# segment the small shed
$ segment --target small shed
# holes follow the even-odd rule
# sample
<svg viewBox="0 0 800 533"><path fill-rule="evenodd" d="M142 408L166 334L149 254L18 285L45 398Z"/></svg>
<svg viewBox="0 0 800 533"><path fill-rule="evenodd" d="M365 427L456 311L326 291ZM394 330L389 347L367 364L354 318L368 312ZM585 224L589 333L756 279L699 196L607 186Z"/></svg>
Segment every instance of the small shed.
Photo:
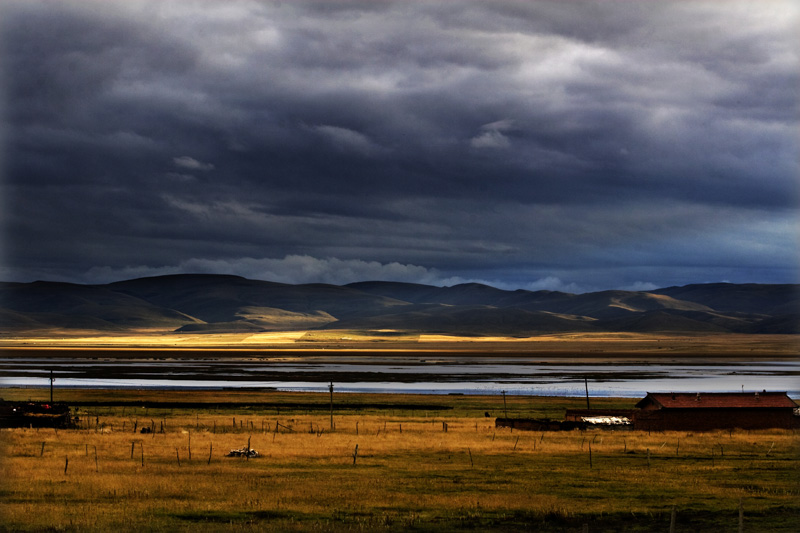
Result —
<svg viewBox="0 0 800 533"><path fill-rule="evenodd" d="M767 429L774 428L791 429L797 426L798 418L793 413L797 406L786 392L768 392L742 393L650 393L635 405L640 410L634 414L633 425L635 430L679 430L702 431L720 429Z"/></svg>

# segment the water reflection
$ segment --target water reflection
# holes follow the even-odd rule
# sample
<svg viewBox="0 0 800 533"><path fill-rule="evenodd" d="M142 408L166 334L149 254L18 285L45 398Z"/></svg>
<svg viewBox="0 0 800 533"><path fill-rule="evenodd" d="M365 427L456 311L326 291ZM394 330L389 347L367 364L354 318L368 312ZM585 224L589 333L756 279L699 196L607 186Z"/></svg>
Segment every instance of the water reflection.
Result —
<svg viewBox="0 0 800 533"><path fill-rule="evenodd" d="M434 394L493 394L505 389L510 394L577 396L584 395L584 379L588 379L592 396L638 397L648 392L728 392L761 390L786 391L793 396L800 396L800 362L792 361L676 361L657 363L598 362L594 359L577 359L544 361L492 358L440 358L427 360L395 356L386 364L379 364L374 359L340 362L265 358L168 360L55 358L46 360L18 358L0 359L0 386L48 386L51 369L59 387L193 388L270 388L279 390L326 391L328 382L334 382L339 392L400 392Z"/></svg>

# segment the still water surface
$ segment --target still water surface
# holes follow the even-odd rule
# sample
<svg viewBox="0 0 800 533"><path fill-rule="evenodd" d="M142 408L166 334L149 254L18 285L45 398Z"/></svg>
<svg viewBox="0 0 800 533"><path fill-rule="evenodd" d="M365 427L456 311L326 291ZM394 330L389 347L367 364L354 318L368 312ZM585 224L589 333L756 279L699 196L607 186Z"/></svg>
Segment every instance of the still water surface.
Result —
<svg viewBox="0 0 800 533"><path fill-rule="evenodd" d="M494 357L439 357L428 359L395 355L388 360L350 359L342 362L284 357L220 359L190 359L172 360L51 358L46 360L34 358L0 358L0 386L48 386L51 371L58 387L185 388L265 388L300 391L327 391L331 381L339 392L402 392L432 394L475 394L498 393L504 390L512 394L567 396L584 395L584 379L588 380L590 394L594 396L639 397L648 392L693 392L786 391L793 397L800 397L800 361L775 360L697 361L687 359L664 362L617 362L599 363L595 358L577 358L542 360Z"/></svg>

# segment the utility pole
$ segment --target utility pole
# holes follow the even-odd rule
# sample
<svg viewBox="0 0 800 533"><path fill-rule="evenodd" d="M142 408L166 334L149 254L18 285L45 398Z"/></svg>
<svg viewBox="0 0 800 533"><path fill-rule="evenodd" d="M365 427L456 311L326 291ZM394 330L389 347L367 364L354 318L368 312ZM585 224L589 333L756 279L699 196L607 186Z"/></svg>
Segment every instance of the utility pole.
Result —
<svg viewBox="0 0 800 533"><path fill-rule="evenodd" d="M586 401L587 409L587 410L590 409L590 405L588 387L588 378L585 378Z"/></svg>
<svg viewBox="0 0 800 533"><path fill-rule="evenodd" d="M330 396L330 430L333 431L333 392L334 386L332 382L331 382L329 386Z"/></svg>
<svg viewBox="0 0 800 533"><path fill-rule="evenodd" d="M54 384L53 370L51 370L50 373L50 402L53 403L53 382Z"/></svg>

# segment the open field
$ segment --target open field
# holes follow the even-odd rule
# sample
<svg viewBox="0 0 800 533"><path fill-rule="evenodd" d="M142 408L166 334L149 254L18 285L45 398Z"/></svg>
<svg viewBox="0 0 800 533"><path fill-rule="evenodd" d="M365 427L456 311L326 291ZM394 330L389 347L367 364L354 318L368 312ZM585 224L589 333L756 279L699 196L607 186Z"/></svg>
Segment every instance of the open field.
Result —
<svg viewBox="0 0 800 533"><path fill-rule="evenodd" d="M58 391L63 400L80 405L80 430L18 429L0 431L1 529L11 531L271 530L366 531L525 531L595 531L668 531L673 507L675 511L675 531L737 531L741 501L745 531L797 531L800 526L800 436L790 431L685 433L675 432L588 431L535 433L495 429L493 416L505 414L502 399L495 396L449 396L334 394L333 432L328 394L235 391ZM565 407L583 407L581 398L508 397L508 416L562 417ZM2 389L0 395L7 399L46 399L47 390ZM230 449L245 447L249 442L262 456L250 459L224 457ZM632 399L593 399L594 407L631 407ZM156 430L149 434L139 433L142 426Z"/></svg>
<svg viewBox="0 0 800 533"><path fill-rule="evenodd" d="M398 352L398 351L497 354L527 356L533 354L556 357L670 357L675 356L700 357L796 357L800 352L800 335L753 335L731 334L661 335L625 333L575 333L516 338L508 337L467 337L436 335L411 335L395 331L369 331L329 330L244 334L191 334L142 332L136 335L101 335L70 332L32 337L0 336L0 350L32 348L77 349L155 349L174 350L177 358L182 352L198 356L205 349L230 351L233 355L242 350L265 350L293 352L314 351L318 355L340 351Z"/></svg>

